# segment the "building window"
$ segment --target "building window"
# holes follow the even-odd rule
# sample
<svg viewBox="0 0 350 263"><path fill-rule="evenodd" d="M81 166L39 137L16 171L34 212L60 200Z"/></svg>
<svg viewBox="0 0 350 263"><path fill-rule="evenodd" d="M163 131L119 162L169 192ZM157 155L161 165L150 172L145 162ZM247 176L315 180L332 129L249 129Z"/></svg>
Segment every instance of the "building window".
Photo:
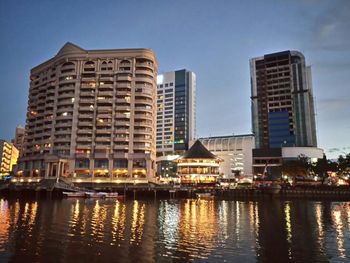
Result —
<svg viewBox="0 0 350 263"><path fill-rule="evenodd" d="M133 168L146 168L146 161L143 159L137 159L133 160Z"/></svg>
<svg viewBox="0 0 350 263"><path fill-rule="evenodd" d="M108 159L99 159L95 160L94 168L95 167L96 168L101 168L108 169Z"/></svg>
<svg viewBox="0 0 350 263"><path fill-rule="evenodd" d="M113 161L113 167L116 168L127 168L128 166L128 160L126 159L117 159Z"/></svg>
<svg viewBox="0 0 350 263"><path fill-rule="evenodd" d="M75 164L75 168L89 168L90 163L89 159L76 159Z"/></svg>

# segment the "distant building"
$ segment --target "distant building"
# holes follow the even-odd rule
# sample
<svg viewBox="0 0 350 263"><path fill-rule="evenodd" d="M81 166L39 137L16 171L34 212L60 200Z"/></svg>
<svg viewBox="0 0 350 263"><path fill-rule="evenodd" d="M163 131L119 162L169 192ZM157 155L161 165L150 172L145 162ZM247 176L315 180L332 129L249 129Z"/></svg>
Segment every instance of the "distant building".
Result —
<svg viewBox="0 0 350 263"><path fill-rule="evenodd" d="M23 147L25 134L25 128L19 125L16 128L15 134L15 138L12 141L13 145L18 149L20 155L21 155Z"/></svg>
<svg viewBox="0 0 350 263"><path fill-rule="evenodd" d="M13 170L14 167L17 163L19 152L14 145L3 140L0 140L0 178L6 175L10 175Z"/></svg>
<svg viewBox="0 0 350 263"><path fill-rule="evenodd" d="M253 177L252 164L252 150L255 146L254 136L251 133L246 135L219 136L215 137L201 138L199 139L206 148L211 152L224 161L220 163L220 172L224 178L232 178L236 177L241 176Z"/></svg>
<svg viewBox="0 0 350 263"><path fill-rule="evenodd" d="M157 156L163 156L168 155L181 154L187 150L189 146L189 142L194 139L196 132L196 75L192 72L185 69L169 72L157 76L157 136L156 138Z"/></svg>
<svg viewBox="0 0 350 263"><path fill-rule="evenodd" d="M220 162L222 162L222 160L207 150L198 139L191 147L188 151L187 151L181 156L175 160L177 164L177 171L180 178L182 184L215 184L220 174L219 169Z"/></svg>
<svg viewBox="0 0 350 263"><path fill-rule="evenodd" d="M311 74L311 66L306 66L303 54L297 51L284 51L250 59L251 88L252 129L255 136L255 148L253 151L253 173L259 175L267 174L272 178L277 178L281 176L281 166L283 162L291 158L307 153L309 158L317 158L322 150L317 148L314 102L313 96ZM289 157L288 151L292 151L294 157ZM295 149L286 149L290 147Z"/></svg>
<svg viewBox="0 0 350 263"><path fill-rule="evenodd" d="M35 67L31 71L25 141L22 158L18 170L18 175L47 177L68 176L90 180L97 177L103 179L119 178L123 179L134 178L153 178L155 174L156 146L155 138L156 106L156 88L157 62L154 52L149 49L126 49L86 50L71 43L66 43L53 58Z"/></svg>

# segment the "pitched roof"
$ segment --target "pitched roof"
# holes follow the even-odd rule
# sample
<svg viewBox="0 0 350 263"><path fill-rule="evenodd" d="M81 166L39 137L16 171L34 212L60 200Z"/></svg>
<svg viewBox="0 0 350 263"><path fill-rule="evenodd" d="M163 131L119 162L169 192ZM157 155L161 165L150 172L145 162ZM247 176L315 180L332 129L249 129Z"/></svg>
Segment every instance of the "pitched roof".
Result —
<svg viewBox="0 0 350 263"><path fill-rule="evenodd" d="M188 151L187 151L179 158L182 159L217 159L217 157L208 150L203 145L199 140L197 140Z"/></svg>
<svg viewBox="0 0 350 263"><path fill-rule="evenodd" d="M71 53L82 53L86 52L85 50L78 46L70 42L67 42L59 51L56 56L58 56Z"/></svg>

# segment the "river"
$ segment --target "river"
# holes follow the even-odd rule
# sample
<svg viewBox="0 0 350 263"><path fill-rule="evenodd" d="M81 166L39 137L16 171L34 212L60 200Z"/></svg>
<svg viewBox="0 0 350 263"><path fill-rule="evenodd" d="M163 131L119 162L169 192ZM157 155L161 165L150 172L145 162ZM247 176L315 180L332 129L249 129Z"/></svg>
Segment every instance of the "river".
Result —
<svg viewBox="0 0 350 263"><path fill-rule="evenodd" d="M350 262L350 202L265 199L254 201L232 201L183 199L161 200L128 200L124 201L110 200L75 199L33 199L21 200L0 198L0 262L130 262L134 263L143 262Z"/></svg>

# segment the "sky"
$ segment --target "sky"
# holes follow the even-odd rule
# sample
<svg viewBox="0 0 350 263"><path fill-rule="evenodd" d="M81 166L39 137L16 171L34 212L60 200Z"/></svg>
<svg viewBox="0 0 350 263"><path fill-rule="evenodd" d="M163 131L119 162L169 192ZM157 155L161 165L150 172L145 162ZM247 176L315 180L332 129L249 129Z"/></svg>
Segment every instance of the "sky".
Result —
<svg viewBox="0 0 350 263"><path fill-rule="evenodd" d="M307 64L312 66L312 77L316 111L318 146L325 149L328 158L333 158L350 151L350 0L249 0L245 1L221 0L138 0L119 1L59 0L55 1L1 0L0 5L0 92L0 138L9 140L14 137L15 128L18 124L25 125L30 69L54 56L63 45L69 41L85 49L136 48L146 47L155 50L159 65L159 73L186 68L197 74L197 136L201 137L251 133L250 84L249 59L273 52L288 50L298 50L304 54Z"/></svg>

